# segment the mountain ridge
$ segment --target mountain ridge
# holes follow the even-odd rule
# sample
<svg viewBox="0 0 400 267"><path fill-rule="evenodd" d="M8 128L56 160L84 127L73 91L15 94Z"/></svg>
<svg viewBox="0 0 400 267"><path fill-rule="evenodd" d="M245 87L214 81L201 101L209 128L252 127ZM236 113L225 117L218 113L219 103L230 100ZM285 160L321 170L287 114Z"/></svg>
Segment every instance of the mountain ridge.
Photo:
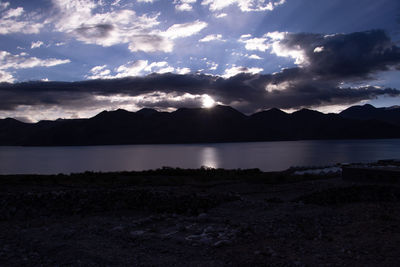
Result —
<svg viewBox="0 0 400 267"><path fill-rule="evenodd" d="M304 109L291 113L287 113L278 109L274 108L249 115L244 114L231 107L218 105L212 108L182 108L170 113L158 111L154 109L143 109L136 112L132 112L120 109L113 111L103 111L93 117L84 119L67 119L52 121L42 121L35 123L26 123L13 119L0 119L0 145L47 146L100 145L144 144L234 142L318 139L354 139L377 138L400 138L400 108L376 108L372 106L353 106L337 114L332 113L326 114L314 110Z"/></svg>

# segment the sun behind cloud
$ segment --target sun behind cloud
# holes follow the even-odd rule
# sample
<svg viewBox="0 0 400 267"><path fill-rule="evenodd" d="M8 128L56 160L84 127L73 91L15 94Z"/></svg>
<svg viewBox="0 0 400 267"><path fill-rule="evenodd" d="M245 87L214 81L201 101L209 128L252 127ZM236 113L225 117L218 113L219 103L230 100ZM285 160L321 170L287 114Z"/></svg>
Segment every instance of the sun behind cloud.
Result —
<svg viewBox="0 0 400 267"><path fill-rule="evenodd" d="M213 98L206 94L205 93L202 97L202 106L205 108L210 108L214 107L216 103L215 102Z"/></svg>

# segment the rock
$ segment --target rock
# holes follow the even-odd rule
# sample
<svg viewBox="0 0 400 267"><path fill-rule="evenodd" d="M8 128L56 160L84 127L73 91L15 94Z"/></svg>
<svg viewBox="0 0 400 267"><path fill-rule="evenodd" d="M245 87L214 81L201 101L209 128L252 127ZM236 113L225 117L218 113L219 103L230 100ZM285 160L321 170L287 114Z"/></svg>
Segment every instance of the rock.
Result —
<svg viewBox="0 0 400 267"><path fill-rule="evenodd" d="M211 226L209 226L205 228L203 232L206 233L211 233L215 232L215 229Z"/></svg>
<svg viewBox="0 0 400 267"><path fill-rule="evenodd" d="M189 241L197 241L201 239L201 235L189 235L191 236L187 236L185 239Z"/></svg>
<svg viewBox="0 0 400 267"><path fill-rule="evenodd" d="M216 248L221 247L226 245L230 245L232 243L230 242L232 241L228 240L224 239L226 240L220 240L214 243L213 246L214 247L218 247Z"/></svg>
<svg viewBox="0 0 400 267"><path fill-rule="evenodd" d="M136 231L131 231L130 234L132 237L137 238L143 236L145 233L146 232L142 230L138 230Z"/></svg>
<svg viewBox="0 0 400 267"><path fill-rule="evenodd" d="M198 241L201 243L205 245L208 245L212 243L212 239L207 236L202 236L200 240Z"/></svg>
<svg viewBox="0 0 400 267"><path fill-rule="evenodd" d="M268 247L268 249L267 254L272 257L278 256L277 255L277 254L272 248Z"/></svg>
<svg viewBox="0 0 400 267"><path fill-rule="evenodd" d="M199 221L203 221L203 222L207 220L208 219L208 215L206 213L202 213L198 215L197 218Z"/></svg>
<svg viewBox="0 0 400 267"><path fill-rule="evenodd" d="M113 228L110 230L114 232L115 231L123 231L124 229L124 227L122 226L117 226Z"/></svg>
<svg viewBox="0 0 400 267"><path fill-rule="evenodd" d="M187 229L188 228L183 225L177 225L177 229L179 232L183 232L187 230Z"/></svg>

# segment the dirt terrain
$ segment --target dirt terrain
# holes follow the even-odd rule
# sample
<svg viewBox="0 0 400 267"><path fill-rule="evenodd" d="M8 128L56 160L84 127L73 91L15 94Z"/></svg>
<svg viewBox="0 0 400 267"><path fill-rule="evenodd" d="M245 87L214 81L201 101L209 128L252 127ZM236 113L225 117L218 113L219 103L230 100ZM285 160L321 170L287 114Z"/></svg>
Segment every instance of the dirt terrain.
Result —
<svg viewBox="0 0 400 267"><path fill-rule="evenodd" d="M175 181L170 174L167 179L158 177L132 178L135 183L125 176L117 180L103 175L97 181L95 173L83 182L66 176L60 178L32 177L2 177L0 193L0 266L398 266L400 254L400 187L386 184L370 184L345 182L339 177L308 177L285 179L281 182L265 178L249 179L247 175L230 179L229 173L217 179L195 179L184 177Z"/></svg>

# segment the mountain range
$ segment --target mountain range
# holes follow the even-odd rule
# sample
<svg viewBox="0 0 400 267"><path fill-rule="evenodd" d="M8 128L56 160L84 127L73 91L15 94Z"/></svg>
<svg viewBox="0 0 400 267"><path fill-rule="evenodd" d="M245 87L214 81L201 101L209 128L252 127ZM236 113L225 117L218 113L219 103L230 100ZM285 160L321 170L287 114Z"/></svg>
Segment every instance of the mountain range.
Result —
<svg viewBox="0 0 400 267"><path fill-rule="evenodd" d="M376 108L371 105L353 106L337 114L332 113L326 114L311 110L303 109L290 114L275 108L250 115L246 115L228 106L219 106L211 108L182 108L170 113L157 111L153 109L144 109L134 112L119 109L115 111L104 111L91 118L85 119L61 119L54 121L42 121L35 123L26 123L10 118L0 120L0 145L47 146L100 145L139 144L188 143L233 142L320 139L351 139L384 138L400 138L400 107Z"/></svg>

